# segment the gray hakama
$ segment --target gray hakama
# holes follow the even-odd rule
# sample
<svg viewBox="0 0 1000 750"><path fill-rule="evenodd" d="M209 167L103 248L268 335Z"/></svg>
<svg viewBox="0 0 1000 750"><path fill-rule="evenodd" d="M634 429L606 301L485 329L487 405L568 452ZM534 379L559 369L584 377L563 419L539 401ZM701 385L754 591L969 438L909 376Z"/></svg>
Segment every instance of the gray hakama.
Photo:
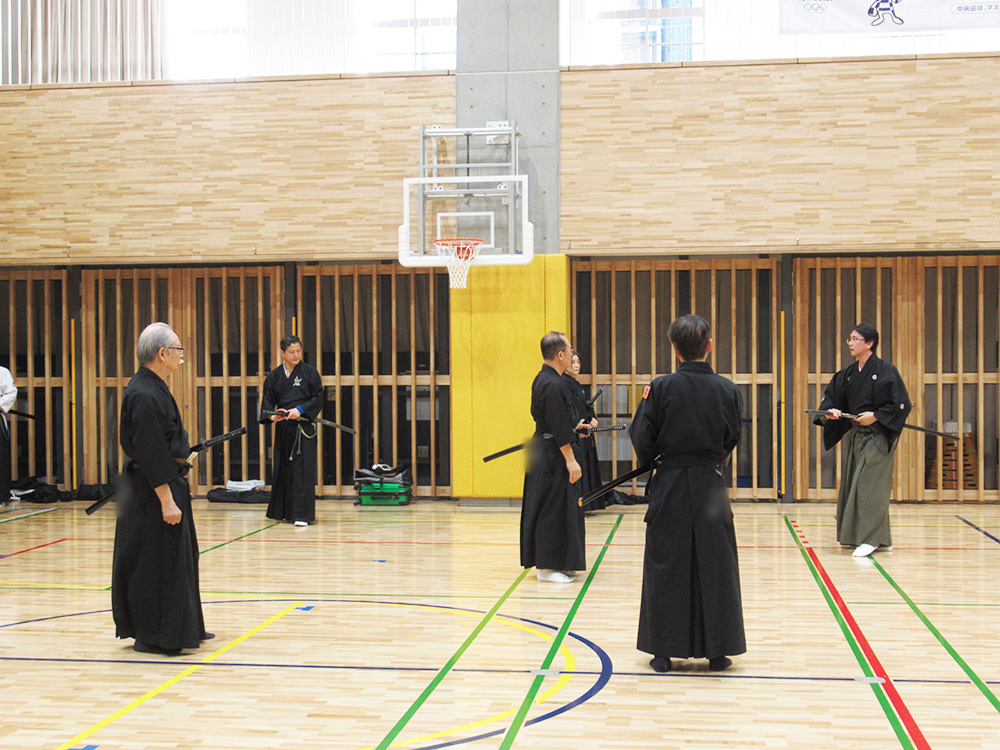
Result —
<svg viewBox="0 0 1000 750"><path fill-rule="evenodd" d="M893 485L895 444L890 447L888 440L875 425L867 427L855 424L847 434L843 448L843 474L838 498L837 519L837 539L842 544L856 546L865 543L875 547L892 545L889 517L889 502Z"/></svg>
<svg viewBox="0 0 1000 750"><path fill-rule="evenodd" d="M824 447L829 450L845 437L842 476L838 499L837 536L841 544L852 546L867 544L877 547L892 545L889 523L889 506L893 480L895 453L898 438L912 407L903 381L894 365L872 354L861 369L855 361L836 374L826 388L819 409L825 411L835 407L846 413L859 414L871 410L878 421L866 427L850 420L830 420L818 416L813 422L823 426Z"/></svg>

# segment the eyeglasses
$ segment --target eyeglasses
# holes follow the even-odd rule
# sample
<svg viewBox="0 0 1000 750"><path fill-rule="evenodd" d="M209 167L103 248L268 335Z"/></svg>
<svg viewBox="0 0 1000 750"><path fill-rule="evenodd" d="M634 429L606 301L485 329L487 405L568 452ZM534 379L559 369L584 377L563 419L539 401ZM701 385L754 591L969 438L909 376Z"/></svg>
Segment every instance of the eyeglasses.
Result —
<svg viewBox="0 0 1000 750"><path fill-rule="evenodd" d="M853 343L862 342L866 340L862 337L851 337L847 339L846 343L849 345Z"/></svg>
<svg viewBox="0 0 1000 750"><path fill-rule="evenodd" d="M172 346L168 347L165 347L165 348L178 351L183 352L185 351L185 347L181 346Z"/></svg>

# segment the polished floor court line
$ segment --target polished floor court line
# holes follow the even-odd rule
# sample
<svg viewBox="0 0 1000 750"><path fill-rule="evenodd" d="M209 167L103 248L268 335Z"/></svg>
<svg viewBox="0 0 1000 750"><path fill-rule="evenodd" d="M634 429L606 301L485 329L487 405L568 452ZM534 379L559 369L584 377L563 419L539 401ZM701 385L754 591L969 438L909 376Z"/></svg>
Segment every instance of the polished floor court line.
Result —
<svg viewBox="0 0 1000 750"><path fill-rule="evenodd" d="M122 708L57 748L57 750L68 750L79 742L86 739L119 719L190 675L202 668L203 664L213 661L219 656L230 650L298 607L303 602L299 602L291 605L233 641L218 649L200 662L188 668Z"/></svg>
<svg viewBox="0 0 1000 750"><path fill-rule="evenodd" d="M880 704L902 747L926 750L929 746L912 715L877 656L874 650L813 549L799 526L785 517L785 521L796 540L810 569L851 647L868 683Z"/></svg>
<svg viewBox="0 0 1000 750"><path fill-rule="evenodd" d="M780 748L909 747L910 733L897 731L879 702L872 676L859 661L784 518L797 525L931 748L1000 748L1000 713L989 697L1000 681L1000 648L996 644L995 532L1000 526L1000 505L893 506L894 551L860 563L835 542L832 505L735 505L749 651L727 673L707 673L704 661L681 662L674 673L654 674L634 647L643 542L643 506L614 508L588 517L590 584L539 584L531 573L518 584L397 735L390 747L499 747L507 735L513 748ZM264 519L263 508L197 503L204 609L220 649L285 607L301 602L312 609L284 617L207 664L199 650L173 660L138 654L113 637L108 595L113 513L85 517L80 503L64 503L27 518L31 506L3 509L19 520L0 528L0 610L0 748L241 748L373 748L385 738L518 576L517 509L463 509L450 502L421 501L400 509L364 509L333 500L319 503L319 524L300 530ZM196 665L198 669L73 745L71 740ZM540 668L565 624L565 641L547 674ZM513 737L508 730L523 705L526 719ZM541 701L525 702L536 680Z"/></svg>
<svg viewBox="0 0 1000 750"><path fill-rule="evenodd" d="M968 664L934 625L929 618L912 600L887 572L877 559L872 559L873 564L899 594L952 658L957 663L995 708L1000 712L1000 702L979 676Z"/></svg>

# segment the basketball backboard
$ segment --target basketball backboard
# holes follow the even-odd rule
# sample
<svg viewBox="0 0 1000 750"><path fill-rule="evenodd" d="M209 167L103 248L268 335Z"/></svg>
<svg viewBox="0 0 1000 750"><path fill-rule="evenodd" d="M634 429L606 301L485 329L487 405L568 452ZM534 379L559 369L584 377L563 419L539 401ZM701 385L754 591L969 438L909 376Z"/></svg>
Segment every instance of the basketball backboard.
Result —
<svg viewBox="0 0 1000 750"><path fill-rule="evenodd" d="M444 265L434 248L434 240L452 237L478 237L485 242L475 262L479 265L525 264L533 258L533 227L527 220L528 210L527 177L523 175L482 175L478 176L421 177L404 179L404 222L399 228L399 262L405 266Z"/></svg>
<svg viewBox="0 0 1000 750"><path fill-rule="evenodd" d="M435 240L450 238L478 238L484 242L472 264L479 265L526 264L533 258L533 228L528 219L528 177L518 174L518 132L515 124L500 120L478 128L448 128L438 125L428 127L421 125L420 176L404 179L403 224L398 228L399 262L405 266L441 266L445 262L434 246Z"/></svg>

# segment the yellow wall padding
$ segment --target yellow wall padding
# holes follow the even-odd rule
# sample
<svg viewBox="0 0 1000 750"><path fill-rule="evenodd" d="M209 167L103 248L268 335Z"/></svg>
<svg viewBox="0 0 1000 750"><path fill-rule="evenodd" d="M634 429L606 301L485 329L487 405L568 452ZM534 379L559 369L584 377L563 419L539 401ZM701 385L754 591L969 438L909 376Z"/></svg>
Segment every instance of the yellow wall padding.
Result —
<svg viewBox="0 0 1000 750"><path fill-rule="evenodd" d="M530 386L542 363L539 341L550 329L569 333L570 313L570 266L565 255L538 255L529 265L507 266L475 266L470 271L467 290L451 290L452 493L455 497L496 498L520 498L523 489L524 455L522 451L484 464L482 457L530 438L534 427L530 414Z"/></svg>

